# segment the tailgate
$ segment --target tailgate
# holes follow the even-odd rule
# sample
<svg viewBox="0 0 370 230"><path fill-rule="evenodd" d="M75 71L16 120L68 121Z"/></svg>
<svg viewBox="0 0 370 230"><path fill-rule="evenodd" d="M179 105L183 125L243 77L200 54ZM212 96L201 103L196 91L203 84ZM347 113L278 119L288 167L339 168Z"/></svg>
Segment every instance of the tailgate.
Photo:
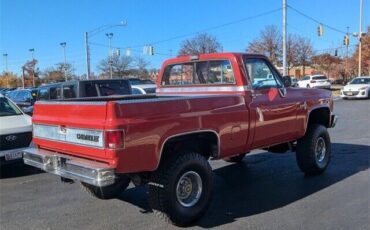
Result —
<svg viewBox="0 0 370 230"><path fill-rule="evenodd" d="M101 160L106 158L104 147L104 131L107 111L107 104L110 102L90 102L86 101L76 102L62 102L42 101L36 103L32 120L33 122L33 131L34 143L41 148L48 149L58 152Z"/></svg>

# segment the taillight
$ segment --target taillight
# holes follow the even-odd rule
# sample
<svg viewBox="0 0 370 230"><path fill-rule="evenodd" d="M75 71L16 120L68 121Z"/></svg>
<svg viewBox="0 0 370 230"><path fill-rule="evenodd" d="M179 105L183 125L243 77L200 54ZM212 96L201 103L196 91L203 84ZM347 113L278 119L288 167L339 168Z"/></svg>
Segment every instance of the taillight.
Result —
<svg viewBox="0 0 370 230"><path fill-rule="evenodd" d="M109 149L119 149L124 148L124 131L122 130L113 130L111 131L106 131L105 134L105 147Z"/></svg>
<svg viewBox="0 0 370 230"><path fill-rule="evenodd" d="M315 80L311 80L310 83L316 83L316 81Z"/></svg>

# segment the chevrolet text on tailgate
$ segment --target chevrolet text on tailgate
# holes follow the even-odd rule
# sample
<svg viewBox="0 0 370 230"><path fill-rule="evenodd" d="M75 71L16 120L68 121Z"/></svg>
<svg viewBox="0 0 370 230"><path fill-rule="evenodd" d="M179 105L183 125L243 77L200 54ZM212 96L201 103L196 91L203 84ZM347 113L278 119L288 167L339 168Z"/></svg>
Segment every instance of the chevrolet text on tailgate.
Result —
<svg viewBox="0 0 370 230"><path fill-rule="evenodd" d="M152 208L161 218L177 225L189 225L203 215L209 205L212 192L212 171L208 159L223 159L230 162L241 162L246 154L255 149L263 149L273 152L295 151L299 168L307 175L316 175L324 172L330 162L331 144L327 128L334 127L337 118L333 113L333 103L330 90L291 88L289 77L282 77L272 64L264 56L239 53L217 53L180 57L168 60L162 66L157 83L157 95L151 95L91 98L54 101L41 101L36 103L33 119L33 140L37 147L24 150L24 162L62 177L62 181L80 181L84 189L92 195L101 199L113 198L126 189L130 182L137 185L149 184L149 202Z"/></svg>

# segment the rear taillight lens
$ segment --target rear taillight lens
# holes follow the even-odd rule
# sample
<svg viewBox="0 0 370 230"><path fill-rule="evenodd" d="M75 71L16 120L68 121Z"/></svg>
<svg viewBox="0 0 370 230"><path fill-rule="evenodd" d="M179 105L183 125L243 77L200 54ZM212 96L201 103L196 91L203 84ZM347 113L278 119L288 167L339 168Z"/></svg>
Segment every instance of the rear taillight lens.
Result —
<svg viewBox="0 0 370 230"><path fill-rule="evenodd" d="M124 148L124 131L122 130L113 130L111 131L106 131L105 134L105 147L109 149L119 149Z"/></svg>
<svg viewBox="0 0 370 230"><path fill-rule="evenodd" d="M316 83L316 81L315 80L311 80L310 83Z"/></svg>

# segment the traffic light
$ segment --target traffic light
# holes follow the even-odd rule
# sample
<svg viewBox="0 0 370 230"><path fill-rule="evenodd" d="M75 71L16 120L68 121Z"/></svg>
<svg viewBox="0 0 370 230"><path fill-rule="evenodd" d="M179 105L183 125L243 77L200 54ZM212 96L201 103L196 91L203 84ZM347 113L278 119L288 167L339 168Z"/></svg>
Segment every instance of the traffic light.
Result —
<svg viewBox="0 0 370 230"><path fill-rule="evenodd" d="M318 36L321 37L323 36L323 31L324 33L323 26L321 23L317 28Z"/></svg>
<svg viewBox="0 0 370 230"><path fill-rule="evenodd" d="M116 56L119 57L120 57L120 49L118 47L116 50Z"/></svg>
<svg viewBox="0 0 370 230"><path fill-rule="evenodd" d="M155 47L151 46L149 48L149 55L152 56L154 55L154 48Z"/></svg>
<svg viewBox="0 0 370 230"><path fill-rule="evenodd" d="M334 56L338 56L338 51L339 50L335 49Z"/></svg>
<svg viewBox="0 0 370 230"><path fill-rule="evenodd" d="M349 35L345 35L343 41L343 45L348 46L349 46Z"/></svg>

